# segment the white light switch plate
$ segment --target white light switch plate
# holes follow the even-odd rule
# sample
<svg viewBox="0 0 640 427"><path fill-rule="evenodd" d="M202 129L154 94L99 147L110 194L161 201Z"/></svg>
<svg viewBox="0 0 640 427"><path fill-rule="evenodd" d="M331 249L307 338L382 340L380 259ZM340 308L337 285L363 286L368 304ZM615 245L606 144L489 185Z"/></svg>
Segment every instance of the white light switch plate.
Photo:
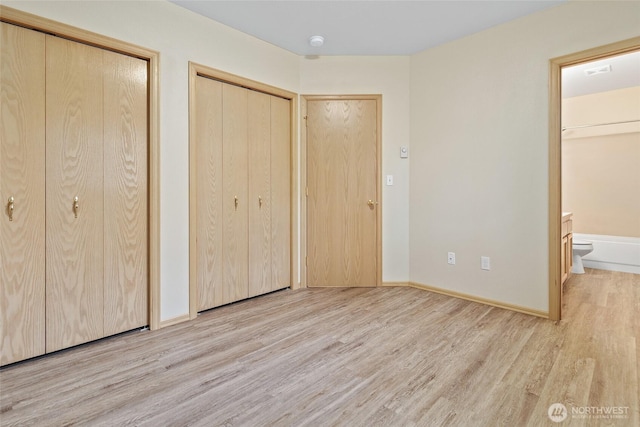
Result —
<svg viewBox="0 0 640 427"><path fill-rule="evenodd" d="M386 178L386 185L388 186L392 186L393 184L393 175L387 175Z"/></svg>

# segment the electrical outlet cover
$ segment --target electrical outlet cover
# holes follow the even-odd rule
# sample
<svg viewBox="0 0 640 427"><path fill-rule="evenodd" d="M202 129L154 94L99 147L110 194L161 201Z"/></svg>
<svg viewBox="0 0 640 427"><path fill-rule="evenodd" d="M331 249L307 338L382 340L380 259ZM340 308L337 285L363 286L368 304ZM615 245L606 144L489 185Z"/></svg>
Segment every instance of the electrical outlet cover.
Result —
<svg viewBox="0 0 640 427"><path fill-rule="evenodd" d="M456 262L455 257L455 253L453 252L448 252L447 260L448 264L453 265L455 265Z"/></svg>

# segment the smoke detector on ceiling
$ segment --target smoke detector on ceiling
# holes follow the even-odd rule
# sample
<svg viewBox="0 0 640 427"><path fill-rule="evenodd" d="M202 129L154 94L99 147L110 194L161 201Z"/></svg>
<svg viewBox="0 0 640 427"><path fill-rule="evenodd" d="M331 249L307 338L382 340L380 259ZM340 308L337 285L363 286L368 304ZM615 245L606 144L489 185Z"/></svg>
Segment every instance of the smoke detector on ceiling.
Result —
<svg viewBox="0 0 640 427"><path fill-rule="evenodd" d="M605 64L607 65L604 65L588 69L585 69L584 72L586 76L590 76L611 72L611 68L610 64Z"/></svg>
<svg viewBox="0 0 640 427"><path fill-rule="evenodd" d="M309 44L313 47L320 47L322 46L324 42L324 38L323 36L315 35L316 36L311 36L309 40Z"/></svg>

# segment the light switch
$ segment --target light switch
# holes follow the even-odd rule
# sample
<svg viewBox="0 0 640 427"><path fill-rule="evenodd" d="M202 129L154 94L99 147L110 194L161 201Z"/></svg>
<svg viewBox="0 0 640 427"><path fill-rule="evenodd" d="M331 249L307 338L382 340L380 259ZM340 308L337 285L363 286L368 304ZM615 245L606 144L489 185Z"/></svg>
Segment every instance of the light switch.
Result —
<svg viewBox="0 0 640 427"><path fill-rule="evenodd" d="M400 149L400 157L403 158L408 158L408 147L404 146L401 146Z"/></svg>
<svg viewBox="0 0 640 427"><path fill-rule="evenodd" d="M392 186L393 184L393 175L387 175L386 178L386 185L388 186Z"/></svg>

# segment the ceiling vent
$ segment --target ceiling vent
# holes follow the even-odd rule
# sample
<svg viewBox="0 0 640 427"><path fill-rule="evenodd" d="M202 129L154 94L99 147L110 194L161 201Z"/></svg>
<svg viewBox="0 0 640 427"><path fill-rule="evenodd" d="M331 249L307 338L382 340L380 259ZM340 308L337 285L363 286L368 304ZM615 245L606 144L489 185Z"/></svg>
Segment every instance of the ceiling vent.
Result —
<svg viewBox="0 0 640 427"><path fill-rule="evenodd" d="M611 68L610 64L600 66L584 70L584 72L586 76L590 76L611 72Z"/></svg>

